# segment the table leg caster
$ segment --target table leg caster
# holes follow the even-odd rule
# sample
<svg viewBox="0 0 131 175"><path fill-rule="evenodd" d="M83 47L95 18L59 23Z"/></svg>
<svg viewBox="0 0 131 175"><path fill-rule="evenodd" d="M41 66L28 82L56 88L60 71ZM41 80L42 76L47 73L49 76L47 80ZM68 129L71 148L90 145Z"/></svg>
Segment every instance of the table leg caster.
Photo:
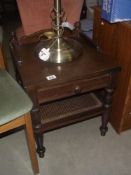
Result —
<svg viewBox="0 0 131 175"><path fill-rule="evenodd" d="M46 149L45 148L45 147L40 148L42 149L37 148L37 152L40 158L43 158L45 154Z"/></svg>
<svg viewBox="0 0 131 175"><path fill-rule="evenodd" d="M105 136L108 130L108 127L104 127L104 129L101 125L100 130L101 136Z"/></svg>

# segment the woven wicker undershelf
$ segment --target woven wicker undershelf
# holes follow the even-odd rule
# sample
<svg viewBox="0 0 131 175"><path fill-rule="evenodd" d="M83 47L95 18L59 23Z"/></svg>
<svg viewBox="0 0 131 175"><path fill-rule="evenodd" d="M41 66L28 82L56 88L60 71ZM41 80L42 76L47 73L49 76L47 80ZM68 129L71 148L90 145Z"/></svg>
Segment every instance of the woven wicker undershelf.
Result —
<svg viewBox="0 0 131 175"><path fill-rule="evenodd" d="M50 103L44 104L40 106L40 112L42 123L45 126L51 123L60 121L64 120L68 121L72 120L72 117L77 116L78 119L78 115L83 114L90 114L90 112L92 113L96 108L96 114L98 113L99 115L101 108L102 110L102 102L98 99L94 93L89 93L87 94L83 94L79 96L75 96L68 98L60 100L55 101ZM74 123L72 122L65 122L68 123ZM61 126L60 125L59 122L57 125ZM78 121L79 119L75 120Z"/></svg>

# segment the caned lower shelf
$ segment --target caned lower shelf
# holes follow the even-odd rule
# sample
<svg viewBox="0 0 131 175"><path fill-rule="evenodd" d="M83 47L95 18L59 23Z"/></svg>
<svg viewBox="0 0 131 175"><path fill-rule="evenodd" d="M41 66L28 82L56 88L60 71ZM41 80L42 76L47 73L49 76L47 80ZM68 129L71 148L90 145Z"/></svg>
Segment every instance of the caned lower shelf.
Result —
<svg viewBox="0 0 131 175"><path fill-rule="evenodd" d="M45 131L47 126L49 129L53 129L53 128L52 124L56 125L54 128L59 127L64 125L64 123L67 124L72 123L78 121L84 120L86 114L86 118L88 118L88 113L90 117L96 114L96 115L100 113L102 110L102 103L97 97L94 93L86 93L88 94L84 94L77 96L73 96L69 98L64 99L55 101L45 104L40 105L40 109L41 121L43 125L43 129L45 126Z"/></svg>

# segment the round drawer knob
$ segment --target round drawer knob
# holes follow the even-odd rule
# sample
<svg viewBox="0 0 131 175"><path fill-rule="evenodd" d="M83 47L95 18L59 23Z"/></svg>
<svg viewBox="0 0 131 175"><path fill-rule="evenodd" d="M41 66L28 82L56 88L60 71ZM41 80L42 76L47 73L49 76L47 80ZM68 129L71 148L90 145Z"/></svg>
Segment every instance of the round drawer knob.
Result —
<svg viewBox="0 0 131 175"><path fill-rule="evenodd" d="M76 86L75 89L75 94L80 94L81 92L81 88L78 86Z"/></svg>
<svg viewBox="0 0 131 175"><path fill-rule="evenodd" d="M104 22L102 21L101 20L101 25L104 26Z"/></svg>

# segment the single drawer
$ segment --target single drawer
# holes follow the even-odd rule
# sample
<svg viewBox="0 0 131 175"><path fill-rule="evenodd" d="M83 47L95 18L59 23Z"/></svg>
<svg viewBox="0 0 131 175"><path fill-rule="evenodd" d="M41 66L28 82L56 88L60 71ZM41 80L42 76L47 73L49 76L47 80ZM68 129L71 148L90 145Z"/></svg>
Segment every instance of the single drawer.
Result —
<svg viewBox="0 0 131 175"><path fill-rule="evenodd" d="M90 79L85 79L81 80L73 81L70 83L60 84L56 86L53 86L49 88L44 88L44 87L37 90L37 95L39 103L42 103L54 100L72 96L74 95L81 94L85 92L92 91L98 89L107 87L109 84L111 79L109 74L108 74L101 76L92 78Z"/></svg>

